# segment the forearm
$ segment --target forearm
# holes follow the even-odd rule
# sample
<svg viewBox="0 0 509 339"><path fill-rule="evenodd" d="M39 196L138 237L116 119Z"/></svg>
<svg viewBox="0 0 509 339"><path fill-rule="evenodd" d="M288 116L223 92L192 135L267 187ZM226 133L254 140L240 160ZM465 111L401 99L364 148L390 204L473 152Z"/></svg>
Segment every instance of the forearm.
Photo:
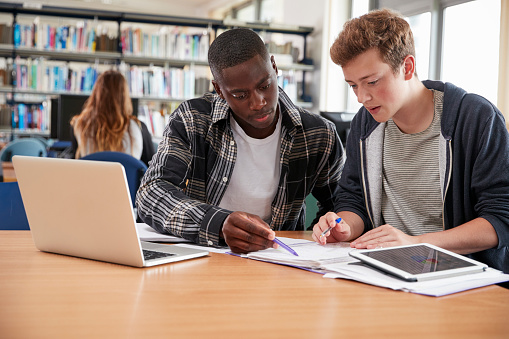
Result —
<svg viewBox="0 0 509 339"><path fill-rule="evenodd" d="M342 218L343 222L349 225L350 227L351 232L351 236L346 240L344 241L351 241L355 239L356 239L363 234L364 230L364 223L361 217L360 217L356 214L352 212L346 211L341 211L343 212L338 212L337 215Z"/></svg>
<svg viewBox="0 0 509 339"><path fill-rule="evenodd" d="M492 248L498 246L498 237L496 232L492 225L486 220L482 218L478 218L454 228L439 232L429 233L417 236L419 241L429 243L460 254L468 254Z"/></svg>
<svg viewBox="0 0 509 339"><path fill-rule="evenodd" d="M148 182L141 186L138 192L136 202L141 219L159 232L169 233L200 244L217 246L220 245L219 234L224 219L228 216L229 212L194 199L192 199L175 186L160 179Z"/></svg>

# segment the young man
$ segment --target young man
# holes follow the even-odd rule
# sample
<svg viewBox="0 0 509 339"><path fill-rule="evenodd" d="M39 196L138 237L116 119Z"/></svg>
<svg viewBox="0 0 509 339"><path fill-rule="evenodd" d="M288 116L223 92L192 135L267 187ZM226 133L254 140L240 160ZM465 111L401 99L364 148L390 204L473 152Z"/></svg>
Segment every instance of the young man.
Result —
<svg viewBox="0 0 509 339"><path fill-rule="evenodd" d="M350 246L358 248L373 248L427 242L471 257L509 273L509 137L503 117L498 109L484 98L467 92L451 84L435 81L418 81L413 38L409 24L398 14L388 10L377 10L347 22L331 48L331 59L342 68L346 82L352 87L362 107L352 122L346 150L347 157L334 209L335 213L328 213L314 226L313 238L318 242L352 241ZM319 236L329 227L334 227L323 237ZM334 222L339 215L343 220L339 225Z"/></svg>
<svg viewBox="0 0 509 339"><path fill-rule="evenodd" d="M343 149L333 124L318 116L295 106L277 84L277 69L274 57L270 57L263 42L255 32L247 29L233 29L218 36L209 48L209 64L214 78L213 85L217 94L208 93L202 97L184 102L171 116L158 149L143 179L137 195L138 212L142 220L158 231L170 233L200 244L215 246L227 244L234 252L242 253L274 247L275 230L303 230L305 223L304 200L309 193L313 194L320 204L320 215L332 209L343 164Z"/></svg>

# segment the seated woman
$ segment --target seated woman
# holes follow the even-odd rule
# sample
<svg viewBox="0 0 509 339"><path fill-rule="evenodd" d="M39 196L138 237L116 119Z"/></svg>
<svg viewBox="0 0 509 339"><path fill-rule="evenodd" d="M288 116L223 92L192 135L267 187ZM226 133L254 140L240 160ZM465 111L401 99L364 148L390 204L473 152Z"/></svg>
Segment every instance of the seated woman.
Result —
<svg viewBox="0 0 509 339"><path fill-rule="evenodd" d="M81 113L73 117L71 121L72 141L72 151L76 159L95 152L108 151L115 151L129 154L138 159L142 160L147 166L154 153L154 148L150 134L145 124L132 115L133 110L127 84L122 74L116 71L111 70L103 73L97 79L90 96L85 103Z"/></svg>

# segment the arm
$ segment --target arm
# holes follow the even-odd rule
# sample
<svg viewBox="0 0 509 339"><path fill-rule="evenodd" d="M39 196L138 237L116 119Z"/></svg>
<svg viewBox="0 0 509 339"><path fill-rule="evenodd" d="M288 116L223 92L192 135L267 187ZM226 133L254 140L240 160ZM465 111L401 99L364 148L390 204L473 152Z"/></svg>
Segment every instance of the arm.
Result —
<svg viewBox="0 0 509 339"><path fill-rule="evenodd" d="M350 131L346 144L346 159L339 183L339 188L335 197L333 211L347 211L356 214L361 220L366 230L373 228L366 206L366 201L363 188L360 147L361 136L364 132L365 126L369 126L374 129L371 115L362 107L352 121Z"/></svg>
<svg viewBox="0 0 509 339"><path fill-rule="evenodd" d="M509 229L509 159L509 136L501 114L488 102L470 94L464 101L465 108L456 124L456 130L452 145L458 147L452 148L453 172L445 202L444 215L445 230L411 237L387 224L368 232L351 244L359 248L373 248L378 242L380 246L390 246L422 242L428 242L455 252L463 254L477 253L486 250L483 260L488 260L492 263L507 255L507 249ZM500 255L493 252L497 250Z"/></svg>
<svg viewBox="0 0 509 339"><path fill-rule="evenodd" d="M345 155L342 144L333 125L328 123L327 126L329 127L327 135L327 139L321 142L326 145L323 151L324 156L321 161L324 165L318 174L316 181L313 188L312 193L319 203L319 209L315 218L312 223L313 224L317 223L320 217L329 211L333 210L335 196L339 188L339 182L345 161ZM324 146L318 146L322 148Z"/></svg>
<svg viewBox="0 0 509 339"><path fill-rule="evenodd" d="M417 236L411 236L404 233L389 225L384 225L374 229L366 233L351 243L351 246L357 248L366 248L370 249L378 247L388 247L420 243L429 243L460 254L468 254L492 248L498 245L498 238L494 228L488 221L482 218L476 218L476 219L454 228L443 231L424 234Z"/></svg>
<svg viewBox="0 0 509 339"><path fill-rule="evenodd" d="M226 242L234 253L246 253L260 250L272 247L277 248L277 246L273 241L275 238L275 232L258 216L244 212L232 212L226 219L223 226L223 235Z"/></svg>
<svg viewBox="0 0 509 339"><path fill-rule="evenodd" d="M225 142L222 133L217 133L218 140L212 140L210 145L205 138L209 137L203 129L207 130L210 126L208 121L201 120L205 115L195 117L181 107L172 116L166 128L158 151L154 156L138 190L136 202L140 218L160 233L168 233L185 238L199 244L219 246L226 242L234 252L243 253L275 246L273 241L275 234L259 217L242 212L233 212L208 203L210 199L215 199L225 183L216 183L225 173L213 172L212 167L216 167L219 161L214 150L220 148L220 143ZM210 197L207 193L207 189L215 191L216 197ZM220 164L226 167L234 164L224 161Z"/></svg>
<svg viewBox="0 0 509 339"><path fill-rule="evenodd" d="M171 116L170 120L165 129L162 141L158 151L154 156L138 190L136 203L138 208L138 212L142 220L161 233L168 233L185 238L199 244L220 246L219 234L224 221L231 212L206 203L205 189L207 176L207 169L202 166L198 167L195 165L198 149L204 145L196 145L199 132L191 114L187 112L183 104ZM188 185L190 181L202 189L195 189L190 194ZM203 110L210 109L204 105Z"/></svg>
<svg viewBox="0 0 509 339"><path fill-rule="evenodd" d="M314 227L312 237L315 241L322 244L346 241L350 241L359 237L364 230L364 224L361 218L353 212L344 211L337 213L330 212L320 218L319 222ZM320 235L327 230L331 228L329 232L323 237ZM336 221L339 216L343 220L338 224Z"/></svg>
<svg viewBox="0 0 509 339"><path fill-rule="evenodd" d="M327 242L350 241L357 238L364 232L369 220L365 206L363 190L361 185L359 143L361 131L361 124L364 124L364 118L370 114L363 111L362 107L351 123L351 131L348 137L346 148L346 160L343 167L341 176L335 196L333 210L340 211L336 213L330 212L320 219L313 229L313 237L315 241L324 244ZM334 228L324 237L320 237L323 231L327 230L330 226ZM337 226L335 221L339 215L342 219L341 225Z"/></svg>

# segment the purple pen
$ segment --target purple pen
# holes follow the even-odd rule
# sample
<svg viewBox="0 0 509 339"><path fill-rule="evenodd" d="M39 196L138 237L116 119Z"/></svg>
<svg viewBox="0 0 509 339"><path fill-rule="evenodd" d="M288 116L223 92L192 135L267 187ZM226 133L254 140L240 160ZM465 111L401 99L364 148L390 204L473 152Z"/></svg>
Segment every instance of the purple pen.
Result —
<svg viewBox="0 0 509 339"><path fill-rule="evenodd" d="M292 254L296 256L298 256L298 254L291 248L287 245L285 244L280 240L276 238L273 241Z"/></svg>

